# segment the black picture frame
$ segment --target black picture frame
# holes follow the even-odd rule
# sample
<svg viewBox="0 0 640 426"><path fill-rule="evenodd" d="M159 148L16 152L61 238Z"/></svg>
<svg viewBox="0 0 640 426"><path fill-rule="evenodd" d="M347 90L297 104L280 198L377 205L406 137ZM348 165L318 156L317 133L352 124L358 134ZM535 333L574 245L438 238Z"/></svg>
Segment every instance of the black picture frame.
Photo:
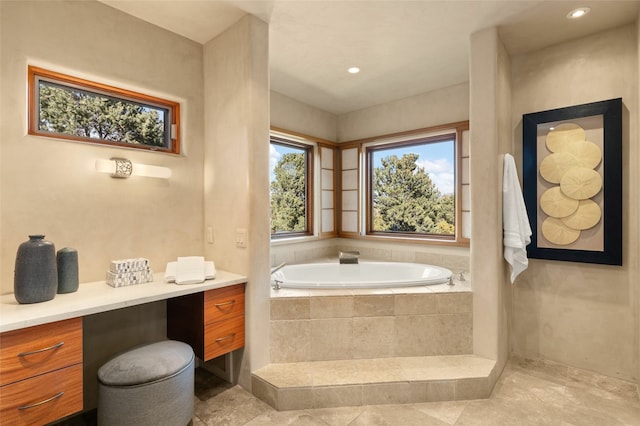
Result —
<svg viewBox="0 0 640 426"><path fill-rule="evenodd" d="M622 98L608 100L533 113L523 115L523 193L532 233L531 242L527 249L528 258L613 265L622 265ZM541 176L539 167L544 157L552 154L545 142L545 130L547 135L559 125L566 123L591 123L596 124L585 132L587 139L590 134L602 137L598 143L602 150L602 159L594 169L602 176L602 191L593 196L594 202L601 207L601 216L598 224L585 231L579 231L580 235L574 242L555 244L550 242L552 233L545 234L549 239L542 235L542 225L548 216L542 210L539 202L541 193L547 190L551 184ZM593 245L585 248L585 244Z"/></svg>

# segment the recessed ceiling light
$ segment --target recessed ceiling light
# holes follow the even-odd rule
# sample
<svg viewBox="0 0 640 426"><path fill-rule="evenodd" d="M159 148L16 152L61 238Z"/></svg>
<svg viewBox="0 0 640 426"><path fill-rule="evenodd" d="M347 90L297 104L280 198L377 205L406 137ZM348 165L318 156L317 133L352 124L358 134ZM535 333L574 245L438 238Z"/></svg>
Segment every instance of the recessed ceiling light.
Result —
<svg viewBox="0 0 640 426"><path fill-rule="evenodd" d="M573 10L568 13L566 17L569 19L576 19L582 17L588 13L590 12L590 8L586 7L582 7Z"/></svg>
<svg viewBox="0 0 640 426"><path fill-rule="evenodd" d="M360 72L360 68L358 67L350 67L349 69L348 67L348 72L352 74L356 74Z"/></svg>

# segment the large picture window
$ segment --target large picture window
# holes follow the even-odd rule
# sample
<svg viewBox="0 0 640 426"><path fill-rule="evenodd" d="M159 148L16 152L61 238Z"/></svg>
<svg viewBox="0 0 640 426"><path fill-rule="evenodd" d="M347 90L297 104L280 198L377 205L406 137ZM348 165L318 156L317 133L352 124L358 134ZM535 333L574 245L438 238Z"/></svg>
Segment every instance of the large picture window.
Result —
<svg viewBox="0 0 640 426"><path fill-rule="evenodd" d="M311 235L313 231L313 202L312 198L313 188L312 178L313 152L313 146L298 143L282 138L271 136L270 157L271 164L270 177L271 234L272 238L298 236L296 235Z"/></svg>
<svg viewBox="0 0 640 426"><path fill-rule="evenodd" d="M180 153L179 132L179 107L178 103L53 72L34 67L29 67L30 106L29 133L42 136L174 153Z"/></svg>
<svg viewBox="0 0 640 426"><path fill-rule="evenodd" d="M455 239L456 223L456 137L455 133L420 139L373 146L366 148L368 179L368 234L377 234L427 236L437 238Z"/></svg>

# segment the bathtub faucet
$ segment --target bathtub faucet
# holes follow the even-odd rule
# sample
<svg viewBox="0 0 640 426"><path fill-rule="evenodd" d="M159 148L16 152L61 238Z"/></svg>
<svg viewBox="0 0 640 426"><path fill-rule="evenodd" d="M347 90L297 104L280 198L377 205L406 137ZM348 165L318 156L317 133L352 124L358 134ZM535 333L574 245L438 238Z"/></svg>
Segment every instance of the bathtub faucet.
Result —
<svg viewBox="0 0 640 426"><path fill-rule="evenodd" d="M342 264L358 264L358 258L360 254L358 251L340 251L339 254L339 263Z"/></svg>

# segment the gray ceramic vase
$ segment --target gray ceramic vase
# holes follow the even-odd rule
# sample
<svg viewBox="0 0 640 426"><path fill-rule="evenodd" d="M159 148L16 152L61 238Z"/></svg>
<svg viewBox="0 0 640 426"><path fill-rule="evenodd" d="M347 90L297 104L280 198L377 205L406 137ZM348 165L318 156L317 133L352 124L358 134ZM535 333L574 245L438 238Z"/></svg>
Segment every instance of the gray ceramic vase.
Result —
<svg viewBox="0 0 640 426"><path fill-rule="evenodd" d="M57 294L69 293L77 291L79 286L78 254L76 250L72 248L66 247L57 252L58 285L57 290Z"/></svg>
<svg viewBox="0 0 640 426"><path fill-rule="evenodd" d="M30 235L29 240L20 245L17 252L14 276L14 294L17 301L22 304L36 303L50 300L55 297L58 286L58 278L55 248L54 243L44 240L44 235Z"/></svg>

